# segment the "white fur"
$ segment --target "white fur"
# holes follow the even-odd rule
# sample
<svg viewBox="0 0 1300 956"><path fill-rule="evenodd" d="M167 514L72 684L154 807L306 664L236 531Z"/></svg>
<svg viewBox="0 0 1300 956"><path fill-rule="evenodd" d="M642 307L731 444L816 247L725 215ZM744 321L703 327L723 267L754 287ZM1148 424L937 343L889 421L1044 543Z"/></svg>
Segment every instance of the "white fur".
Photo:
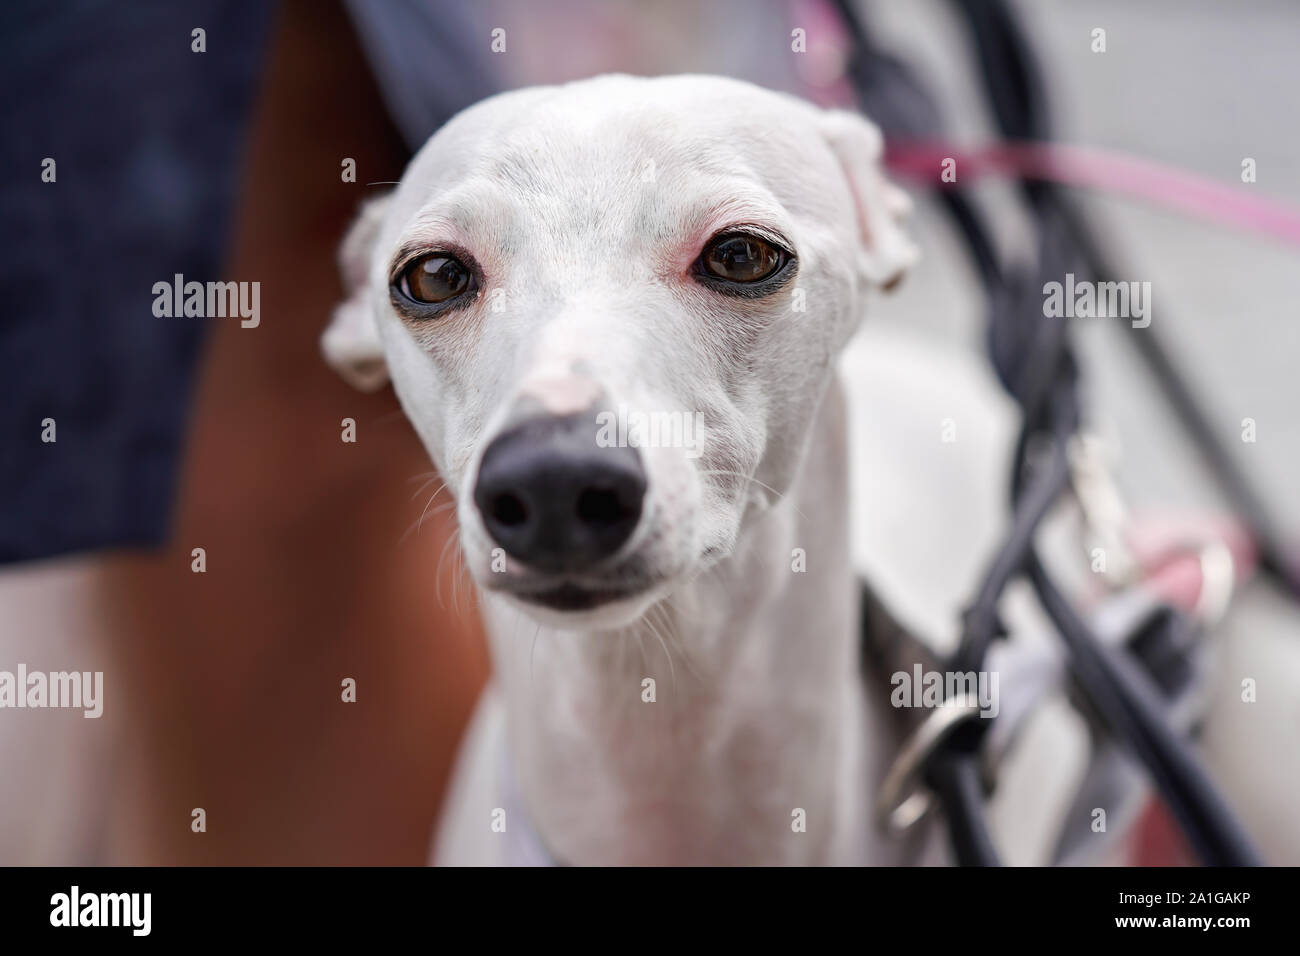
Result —
<svg viewBox="0 0 1300 956"><path fill-rule="evenodd" d="M695 76L649 79L610 76L495 96L456 116L417 154L392 197L368 206L343 252L349 295L322 343L327 357L357 384L374 388L386 370L408 415L455 497L467 567L482 589L496 672L465 766L443 825L444 860L492 862L492 812L503 803L490 750L505 743L526 816L552 855L572 863L889 863L892 850L869 833L866 810L881 763L880 736L868 719L856 658L855 590L849 555L846 423L834 362L867 311L869 289L894 282L916 255L897 222L908 202L879 172L880 135L867 121L732 80ZM637 409L703 413L706 443L699 459L675 448L642 449L649 483L642 519L622 555L645 585L640 594L586 612L560 613L518 603L508 590L531 572L511 560L504 574L491 571L491 545L471 493L482 451L523 404L560 413L591 393ZM738 223L778 233L792 244L799 263L797 279L768 298L726 297L699 284L689 272L708 238ZM389 301L394 255L414 248L468 250L482 266L484 282L473 307L422 323L404 320ZM657 681L657 701L643 701L643 679ZM795 548L806 552L806 573L791 570ZM798 810L807 816L807 833L791 828Z"/></svg>

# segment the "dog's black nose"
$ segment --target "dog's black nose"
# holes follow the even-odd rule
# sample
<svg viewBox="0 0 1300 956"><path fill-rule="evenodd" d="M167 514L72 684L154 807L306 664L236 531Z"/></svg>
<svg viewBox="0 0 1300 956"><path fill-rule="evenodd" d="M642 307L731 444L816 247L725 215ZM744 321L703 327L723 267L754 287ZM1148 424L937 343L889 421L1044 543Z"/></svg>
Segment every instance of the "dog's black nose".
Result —
<svg viewBox="0 0 1300 956"><path fill-rule="evenodd" d="M537 570L552 573L579 571L615 553L630 537L640 517L647 479L636 447L603 447L597 443L597 423L594 413L531 419L499 435L486 449L479 469L474 498L489 535L509 554Z"/></svg>

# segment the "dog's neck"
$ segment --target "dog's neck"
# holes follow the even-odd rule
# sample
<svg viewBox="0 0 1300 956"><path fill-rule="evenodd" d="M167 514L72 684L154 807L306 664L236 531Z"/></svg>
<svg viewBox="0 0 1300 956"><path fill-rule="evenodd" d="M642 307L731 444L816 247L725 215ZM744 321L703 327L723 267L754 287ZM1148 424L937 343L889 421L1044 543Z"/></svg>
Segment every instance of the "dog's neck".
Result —
<svg viewBox="0 0 1300 956"><path fill-rule="evenodd" d="M867 854L865 745L870 741L859 675L855 591L849 556L846 428L843 398L836 380L820 405L806 461L786 495L747 527L733 554L664 601L628 632L583 634L546 630L493 599L486 602L497 672L506 703L510 759L525 813L542 843L559 860L584 864L861 862Z"/></svg>

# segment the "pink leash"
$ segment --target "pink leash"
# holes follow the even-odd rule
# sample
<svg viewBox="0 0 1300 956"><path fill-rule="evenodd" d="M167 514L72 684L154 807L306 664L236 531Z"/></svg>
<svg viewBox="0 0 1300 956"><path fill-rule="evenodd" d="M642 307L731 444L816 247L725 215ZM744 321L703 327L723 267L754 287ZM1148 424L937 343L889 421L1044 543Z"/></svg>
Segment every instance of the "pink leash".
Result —
<svg viewBox="0 0 1300 956"><path fill-rule="evenodd" d="M1300 246L1300 210L1278 200L1250 195L1253 184L1228 185L1172 167L1110 151L1052 143L1002 142L964 151L943 143L891 141L887 144L885 162L889 169L901 177L932 186L962 185L988 175L1012 175L1113 192L1168 207L1203 219L1264 234ZM956 182L947 183L940 179L945 160L955 160Z"/></svg>

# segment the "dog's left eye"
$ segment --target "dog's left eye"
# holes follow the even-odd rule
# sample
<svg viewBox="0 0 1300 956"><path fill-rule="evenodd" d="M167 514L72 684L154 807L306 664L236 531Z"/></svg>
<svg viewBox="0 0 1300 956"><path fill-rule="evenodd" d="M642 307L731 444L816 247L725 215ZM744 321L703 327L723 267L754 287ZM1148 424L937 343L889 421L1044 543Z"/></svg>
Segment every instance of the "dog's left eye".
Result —
<svg viewBox="0 0 1300 956"><path fill-rule="evenodd" d="M405 267L400 276L400 287L403 294L417 302L429 304L438 304L446 302L466 292L473 283L473 274L460 260L449 254L439 252L420 257Z"/></svg>
<svg viewBox="0 0 1300 956"><path fill-rule="evenodd" d="M755 235L744 233L729 233L714 238L704 250L699 259L698 267L701 272L711 277L733 283L755 283L772 276L788 261L789 255L781 248Z"/></svg>

